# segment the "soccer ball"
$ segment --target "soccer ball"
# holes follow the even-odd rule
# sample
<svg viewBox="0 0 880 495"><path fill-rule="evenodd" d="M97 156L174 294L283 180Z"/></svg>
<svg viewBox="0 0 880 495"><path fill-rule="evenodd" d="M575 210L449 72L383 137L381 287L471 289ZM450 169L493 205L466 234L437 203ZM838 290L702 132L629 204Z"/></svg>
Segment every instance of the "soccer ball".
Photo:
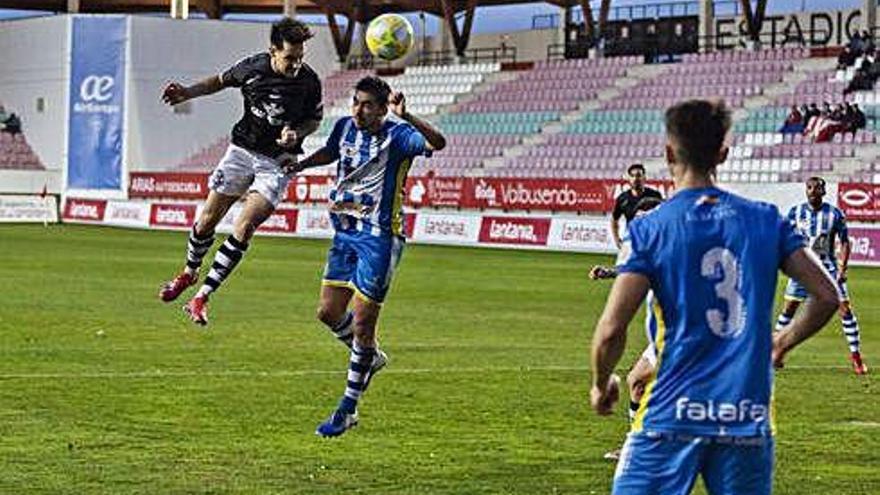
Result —
<svg viewBox="0 0 880 495"><path fill-rule="evenodd" d="M374 56L390 61L403 57L412 47L414 38L413 29L410 23L402 16L395 14L383 14L371 21L366 32L366 43L369 50Z"/></svg>

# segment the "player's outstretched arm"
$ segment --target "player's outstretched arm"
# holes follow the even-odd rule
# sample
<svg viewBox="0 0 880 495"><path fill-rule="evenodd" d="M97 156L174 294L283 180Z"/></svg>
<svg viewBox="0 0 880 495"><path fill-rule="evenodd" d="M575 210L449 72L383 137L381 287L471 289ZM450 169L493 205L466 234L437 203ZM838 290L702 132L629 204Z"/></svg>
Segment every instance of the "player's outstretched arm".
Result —
<svg viewBox="0 0 880 495"><path fill-rule="evenodd" d="M609 382L614 368L622 356L626 342L626 329L645 297L650 287L650 282L644 275L633 273L624 273L616 278L602 314L594 332L592 347L593 386L591 392L591 404L598 414L606 415L610 413L616 399L610 394L614 391L609 389Z"/></svg>
<svg viewBox="0 0 880 495"><path fill-rule="evenodd" d="M849 259L851 254L851 244L848 239L841 242L840 245L840 258L838 270L838 280L844 282L847 280L847 275Z"/></svg>
<svg viewBox="0 0 880 495"><path fill-rule="evenodd" d="M299 162L292 159L288 162L282 164L282 167L286 173L298 173L306 169L317 167L329 164L335 161L338 157L330 151L328 147L323 147Z"/></svg>
<svg viewBox="0 0 880 495"><path fill-rule="evenodd" d="M828 321L832 317L840 303L838 290L835 283L812 251L802 247L790 255L782 264L782 269L785 274L801 283L806 289L810 296L807 300L804 311L800 311L794 321L782 331L777 333L774 338L773 353L773 362L776 367L782 367L786 354L799 344L819 331Z"/></svg>
<svg viewBox="0 0 880 495"><path fill-rule="evenodd" d="M430 149L436 151L442 150L446 145L446 140L442 133L430 123L413 115L407 111L405 97L402 92L393 92L389 99L389 107L393 113L415 127L425 138Z"/></svg>
<svg viewBox="0 0 880 495"><path fill-rule="evenodd" d="M174 82L169 83L163 90L162 99L164 103L171 105L176 105L195 98L215 93L221 91L225 87L219 76L212 76L190 86L184 86L178 83Z"/></svg>

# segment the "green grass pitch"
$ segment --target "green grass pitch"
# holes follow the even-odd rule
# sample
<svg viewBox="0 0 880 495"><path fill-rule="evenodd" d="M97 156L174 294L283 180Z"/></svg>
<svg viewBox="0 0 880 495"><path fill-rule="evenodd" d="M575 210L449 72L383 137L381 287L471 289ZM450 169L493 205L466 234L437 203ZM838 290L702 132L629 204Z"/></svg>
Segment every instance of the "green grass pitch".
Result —
<svg viewBox="0 0 880 495"><path fill-rule="evenodd" d="M407 249L380 322L380 340L392 359L361 402L361 425L339 439L316 438L313 428L333 410L342 391L348 354L314 318L327 241L257 238L241 266L211 302L211 324L205 331L188 323L178 304L161 304L156 297L158 286L178 269L184 253L186 234L74 226L1 226L0 241L0 494L230 494L608 494L614 466L601 455L619 443L627 429L624 406L612 418L599 418L588 408L588 342L610 284L586 280L587 267L610 258L580 254L473 249L411 245ZM776 383L778 437L775 494L880 495L880 407L874 375L858 378L849 370L845 343L837 319L818 336L794 353ZM880 270L853 268L850 285L863 333L863 353L876 374L880 370ZM639 319L632 327L622 374L645 344Z"/></svg>

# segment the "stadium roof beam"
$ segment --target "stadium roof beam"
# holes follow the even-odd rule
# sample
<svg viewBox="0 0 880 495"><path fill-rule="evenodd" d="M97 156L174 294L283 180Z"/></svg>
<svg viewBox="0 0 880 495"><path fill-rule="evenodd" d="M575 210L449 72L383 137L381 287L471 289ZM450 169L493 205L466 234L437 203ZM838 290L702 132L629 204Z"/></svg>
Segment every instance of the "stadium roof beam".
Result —
<svg viewBox="0 0 880 495"><path fill-rule="evenodd" d="M587 37L591 40L595 40L597 37L596 29L594 27L593 15L589 0L579 0L583 15L585 29ZM598 33L600 36L604 35L610 12L610 8L611 0L601 0L598 24ZM748 0L744 0L743 1L748 2Z"/></svg>
<svg viewBox="0 0 880 495"><path fill-rule="evenodd" d="M749 39L754 43L760 43L760 35L765 15L767 0L757 0L755 8L753 11L750 0L740 0L741 5L746 21Z"/></svg>
<svg viewBox="0 0 880 495"><path fill-rule="evenodd" d="M285 0L190 0L190 6L211 16L234 13L279 14L283 12ZM355 16L355 21L365 23L380 14L388 12L415 12L422 11L444 17L443 7L440 0L366 0L367 9ZM117 13L168 12L170 0L78 0L80 13ZM352 2L348 0L294 0L297 13L323 14L327 7L338 13L352 12ZM62 12L68 12L68 0L0 0L0 8ZM532 3L536 0L474 0L475 6L490 6ZM451 4L455 12L466 10L472 0L445 0ZM564 7L570 3L566 0L544 0L548 3Z"/></svg>
<svg viewBox="0 0 880 495"><path fill-rule="evenodd" d="M451 0L440 0L443 12L443 16L447 24L453 39L456 52L459 56L463 56L469 42L477 0L467 0L465 8L465 19L460 31L455 16L455 9Z"/></svg>
<svg viewBox="0 0 880 495"><path fill-rule="evenodd" d="M325 12L338 58L340 62L345 62L350 52L353 36L357 22L353 20L354 16L346 14L341 14L347 17L348 21L346 26L345 33L341 33L340 29L335 17L336 13L329 8L325 7Z"/></svg>

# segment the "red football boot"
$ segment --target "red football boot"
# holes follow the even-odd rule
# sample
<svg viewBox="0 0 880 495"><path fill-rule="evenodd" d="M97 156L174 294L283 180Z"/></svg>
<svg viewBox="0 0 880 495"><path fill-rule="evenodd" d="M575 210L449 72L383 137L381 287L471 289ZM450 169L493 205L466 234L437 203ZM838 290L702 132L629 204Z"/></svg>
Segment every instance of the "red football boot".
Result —
<svg viewBox="0 0 880 495"><path fill-rule="evenodd" d="M170 281L162 285L159 294L160 299L164 302L171 302L177 299L181 293L191 286L196 284L198 277L187 272L182 272Z"/></svg>

